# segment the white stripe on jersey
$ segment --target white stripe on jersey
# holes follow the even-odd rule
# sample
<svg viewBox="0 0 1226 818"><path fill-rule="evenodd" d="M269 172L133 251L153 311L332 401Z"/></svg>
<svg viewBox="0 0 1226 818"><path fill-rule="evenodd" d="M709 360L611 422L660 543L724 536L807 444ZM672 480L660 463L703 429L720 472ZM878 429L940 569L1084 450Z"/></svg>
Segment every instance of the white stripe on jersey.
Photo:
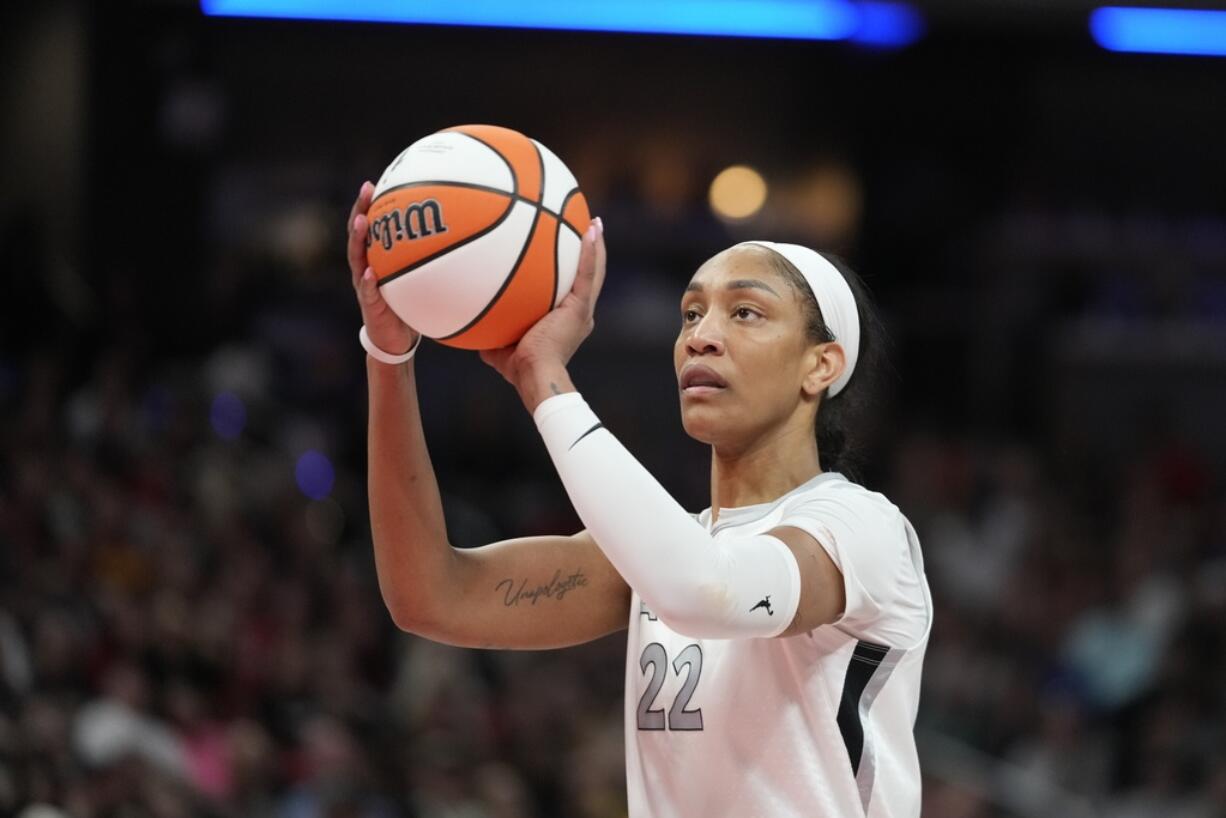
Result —
<svg viewBox="0 0 1226 818"><path fill-rule="evenodd" d="M782 525L803 528L820 542L843 572L849 605L838 623L785 639L696 639L675 633L653 615L635 593L631 599L625 701L628 803L630 818L691 818L703 815L782 818L919 816L920 774L913 733L923 660L932 611L918 542L910 525L888 499L828 472L770 503L721 511L717 525L710 527L710 509L697 517L716 537L757 535Z"/></svg>

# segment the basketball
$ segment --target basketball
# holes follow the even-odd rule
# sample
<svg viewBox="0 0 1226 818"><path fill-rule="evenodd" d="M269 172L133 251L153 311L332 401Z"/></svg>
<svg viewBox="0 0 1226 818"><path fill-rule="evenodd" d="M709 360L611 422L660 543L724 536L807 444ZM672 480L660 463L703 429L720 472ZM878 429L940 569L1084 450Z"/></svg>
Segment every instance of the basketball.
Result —
<svg viewBox="0 0 1226 818"><path fill-rule="evenodd" d="M544 145L514 130L490 125L467 125L440 131L414 142L392 161L377 182L368 215L367 255L384 299L399 317L423 335L450 346L476 350L500 348L514 343L569 292L577 270L582 236L590 221L588 206L567 166Z"/></svg>

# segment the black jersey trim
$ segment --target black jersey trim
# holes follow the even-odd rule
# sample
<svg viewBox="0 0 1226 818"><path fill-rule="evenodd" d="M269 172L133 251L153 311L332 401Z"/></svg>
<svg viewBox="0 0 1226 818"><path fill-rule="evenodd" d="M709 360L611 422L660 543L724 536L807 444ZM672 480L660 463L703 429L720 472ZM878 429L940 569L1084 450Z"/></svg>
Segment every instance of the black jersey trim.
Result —
<svg viewBox="0 0 1226 818"><path fill-rule="evenodd" d="M858 773L864 746L864 729L860 705L864 691L889 651L889 647L860 640L857 643L847 669L837 717L837 723L849 756L853 776Z"/></svg>

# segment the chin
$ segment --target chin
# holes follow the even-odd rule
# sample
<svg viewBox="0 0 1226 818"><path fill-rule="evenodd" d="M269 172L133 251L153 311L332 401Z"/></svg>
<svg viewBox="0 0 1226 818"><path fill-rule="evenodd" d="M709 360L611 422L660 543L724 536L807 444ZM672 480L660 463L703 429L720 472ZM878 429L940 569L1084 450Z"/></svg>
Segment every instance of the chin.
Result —
<svg viewBox="0 0 1226 818"><path fill-rule="evenodd" d="M687 407L683 404L681 408L681 416L683 428L690 437L704 444L715 445L722 433L726 434L728 422L725 416L711 407L698 405Z"/></svg>

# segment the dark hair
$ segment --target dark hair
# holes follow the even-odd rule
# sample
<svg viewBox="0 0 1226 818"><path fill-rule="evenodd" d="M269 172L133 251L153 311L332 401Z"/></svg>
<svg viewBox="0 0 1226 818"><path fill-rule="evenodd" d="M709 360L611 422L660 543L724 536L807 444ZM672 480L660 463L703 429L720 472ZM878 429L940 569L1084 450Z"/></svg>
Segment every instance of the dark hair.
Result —
<svg viewBox="0 0 1226 818"><path fill-rule="evenodd" d="M857 363L851 378L835 397L823 396L816 420L816 432L819 454L824 470L855 475L858 456L864 434L863 422L869 415L868 409L878 396L885 365L886 332L867 287L860 277L841 259L825 252L823 257L835 267L848 283L855 300L860 323L860 345ZM804 303L807 336L814 343L824 343L836 340L823 317L815 296L801 272L782 255L770 250L769 255L775 270L787 279Z"/></svg>

